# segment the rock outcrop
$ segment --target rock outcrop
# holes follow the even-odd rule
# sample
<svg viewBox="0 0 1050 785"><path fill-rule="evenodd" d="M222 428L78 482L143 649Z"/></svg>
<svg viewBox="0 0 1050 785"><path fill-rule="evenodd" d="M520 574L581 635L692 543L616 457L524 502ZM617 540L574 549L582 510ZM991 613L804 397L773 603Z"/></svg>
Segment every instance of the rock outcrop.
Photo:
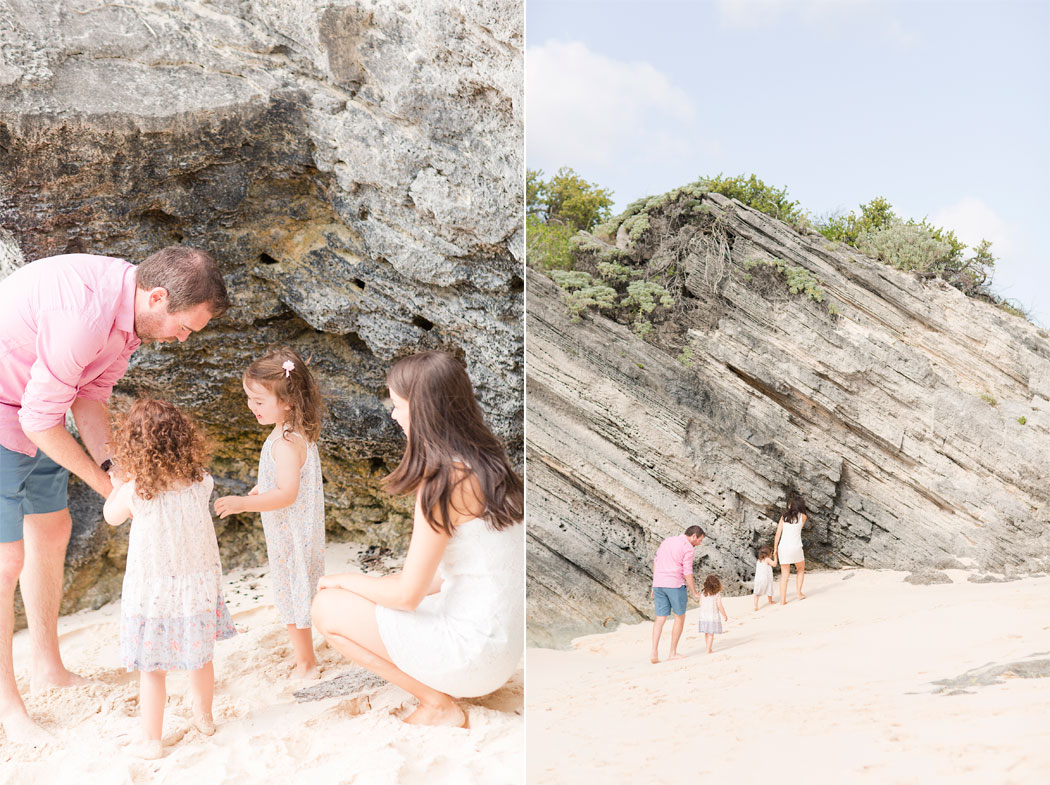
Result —
<svg viewBox="0 0 1050 785"><path fill-rule="evenodd" d="M398 356L432 347L462 355L490 422L522 461L522 149L523 8L520 0L456 3L380 0L175 3L45 3L11 0L0 8L0 231L10 234L0 265L77 250L139 260L167 244L189 244L210 250L221 263L235 306L227 316L184 344L138 350L117 397L148 393L172 400L197 414L215 444L214 470L222 493L249 488L263 436L244 406L239 377L247 363L274 342L290 343L309 359L328 395L329 419L321 442L330 535L383 545L405 545L410 507L383 494L378 482L399 456L404 441L383 407L386 370ZM100 525L100 505L89 491L72 487L75 529L64 609L102 602L118 593L123 538ZM264 559L261 534L250 517L225 523L219 536L227 566Z"/></svg>
<svg viewBox="0 0 1050 785"><path fill-rule="evenodd" d="M697 550L696 574L717 573L730 593L749 589L758 544L773 542L777 521L791 493L802 493L812 513L803 535L808 567L857 566L916 570L970 567L1009 573L1050 567L1050 491L1044 477L1050 446L1050 342L1046 331L941 283L891 268L814 233L803 233L726 197L685 187L616 222L615 244L583 233L575 238L577 268L596 273L602 263L633 269L666 286L676 304L628 316L621 307L587 311L574 323L561 289L542 273L528 271L527 427L529 632L534 645L560 645L567 637L652 616L648 595L654 550L662 539L699 523L709 536ZM776 264L813 285L793 295ZM609 280L624 271L605 267Z"/></svg>

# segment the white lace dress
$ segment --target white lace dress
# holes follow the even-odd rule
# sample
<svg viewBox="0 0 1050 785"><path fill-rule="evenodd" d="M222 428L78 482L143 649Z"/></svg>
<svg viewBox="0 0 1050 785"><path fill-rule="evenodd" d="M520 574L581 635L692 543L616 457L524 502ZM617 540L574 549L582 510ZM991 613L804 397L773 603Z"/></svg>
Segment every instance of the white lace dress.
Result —
<svg viewBox="0 0 1050 785"><path fill-rule="evenodd" d="M209 502L214 480L209 474L204 479L183 489L162 492L149 500L141 499L132 488L131 503L132 519L126 568L121 597L121 659L127 670L196 670L212 660L214 642L237 634L223 598L221 564Z"/></svg>
<svg viewBox="0 0 1050 785"><path fill-rule="evenodd" d="M294 624L299 630L311 627L311 605L319 579L324 575L325 529L322 478L318 449L316 443L307 443L306 459L300 470L298 495L289 507L261 513L269 564L274 603L283 623ZM275 432L268 437L262 448L258 476L258 493L273 490L277 486L276 465L272 451L276 440L283 437ZM290 437L302 439L297 433Z"/></svg>
<svg viewBox="0 0 1050 785"><path fill-rule="evenodd" d="M501 687L518 667L524 647L524 528L521 524L496 532L481 518L459 524L447 547L438 569L443 581L440 592L427 596L413 612L376 606L376 619L382 640L393 661L401 670L434 689L459 698L485 695Z"/></svg>

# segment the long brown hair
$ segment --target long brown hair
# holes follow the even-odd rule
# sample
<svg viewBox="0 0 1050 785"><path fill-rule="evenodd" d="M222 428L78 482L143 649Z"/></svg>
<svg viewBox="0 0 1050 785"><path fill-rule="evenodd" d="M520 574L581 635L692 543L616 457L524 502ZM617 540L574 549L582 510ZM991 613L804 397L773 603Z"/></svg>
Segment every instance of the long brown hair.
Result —
<svg viewBox="0 0 1050 785"><path fill-rule="evenodd" d="M121 420L113 438L114 458L119 472L135 480L137 494L147 500L176 486L199 481L204 478L207 454L204 438L189 417L172 404L162 400L144 398L136 401Z"/></svg>
<svg viewBox="0 0 1050 785"><path fill-rule="evenodd" d="M319 438L324 410L324 403L319 389L306 364L297 352L289 347L282 346L275 348L252 363L243 375L244 380L262 386L274 395L278 401L290 407L285 424L285 439L290 431L298 433L311 443L316 442Z"/></svg>
<svg viewBox="0 0 1050 785"><path fill-rule="evenodd" d="M722 586L720 579L715 574L709 574L705 579L702 589L702 594L708 596L713 596L721 592Z"/></svg>
<svg viewBox="0 0 1050 785"><path fill-rule="evenodd" d="M805 516L809 514L805 502L801 496L795 496L790 500L784 520L789 523L794 523L798 520L800 516Z"/></svg>
<svg viewBox="0 0 1050 785"><path fill-rule="evenodd" d="M434 530L452 536L454 529L450 515L451 499L456 486L467 478L455 465L455 459L464 462L480 484L483 509L481 516L497 531L521 522L524 514L523 484L508 461L503 444L487 426L464 366L452 355L434 350L405 357L391 368L386 378L391 392L408 401L410 418L406 450L401 462L384 481L390 493L401 494L418 490L424 517Z"/></svg>

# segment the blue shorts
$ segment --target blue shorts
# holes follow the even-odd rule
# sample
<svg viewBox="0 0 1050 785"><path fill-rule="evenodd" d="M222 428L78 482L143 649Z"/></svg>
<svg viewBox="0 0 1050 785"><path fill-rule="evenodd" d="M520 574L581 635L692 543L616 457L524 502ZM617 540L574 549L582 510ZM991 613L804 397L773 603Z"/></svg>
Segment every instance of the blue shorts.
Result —
<svg viewBox="0 0 1050 785"><path fill-rule="evenodd" d="M14 542L23 539L23 516L56 512L67 508L68 472L39 450L33 458L0 445L0 542Z"/></svg>
<svg viewBox="0 0 1050 785"><path fill-rule="evenodd" d="M676 588L654 587L655 616L667 616L672 613L678 617L686 613L688 596L686 586Z"/></svg>

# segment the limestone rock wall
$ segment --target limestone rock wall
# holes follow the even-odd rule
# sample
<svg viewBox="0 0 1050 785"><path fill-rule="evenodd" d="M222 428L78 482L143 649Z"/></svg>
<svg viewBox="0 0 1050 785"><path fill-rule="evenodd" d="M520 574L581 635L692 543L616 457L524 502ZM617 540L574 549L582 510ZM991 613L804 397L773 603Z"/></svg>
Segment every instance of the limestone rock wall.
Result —
<svg viewBox="0 0 1050 785"><path fill-rule="evenodd" d="M696 574L717 573L731 592L749 590L757 545L773 542L778 517L792 492L802 493L812 512L803 536L808 566L910 569L966 566L999 572L1050 568L1050 492L1045 481L1045 458L1050 452L1050 343L1047 332L937 281L922 281L813 234L805 236L757 211L717 195L705 195L685 219L681 198L651 212L648 229L632 242L621 227L617 240L621 261L653 275L673 262L683 283L676 311L645 340L614 319L590 311L574 324L559 288L535 270L528 273L528 560L530 639L541 646L564 643L569 636L651 616L651 560L661 539L699 523L709 535L697 552ZM795 293L751 262L778 259L816 275L828 297L821 303ZM609 253L613 246L585 236L579 247ZM724 243L711 241L716 224Z"/></svg>
<svg viewBox="0 0 1050 785"><path fill-rule="evenodd" d="M464 358L486 414L519 463L522 457L522 150L523 7L520 0L463 2L372 0L329 3L292 0L95 4L6 0L0 9L0 226L25 261L75 250L139 260L166 244L188 244L211 250L223 268L236 307L183 345L146 347L136 353L116 400L146 393L165 397L194 411L215 443L214 470L221 493L250 487L263 437L244 405L239 376L249 361L274 342L292 343L310 361L328 395L329 419L321 442L330 535L393 547L405 546L410 505L384 495L378 481L399 457L404 441L383 407L386 370L397 357L430 347L454 351ZM111 578L123 562L121 536L100 525L100 504L86 489L72 488L75 531L66 608L113 597ZM265 557L256 518L220 523L225 563L254 563Z"/></svg>

